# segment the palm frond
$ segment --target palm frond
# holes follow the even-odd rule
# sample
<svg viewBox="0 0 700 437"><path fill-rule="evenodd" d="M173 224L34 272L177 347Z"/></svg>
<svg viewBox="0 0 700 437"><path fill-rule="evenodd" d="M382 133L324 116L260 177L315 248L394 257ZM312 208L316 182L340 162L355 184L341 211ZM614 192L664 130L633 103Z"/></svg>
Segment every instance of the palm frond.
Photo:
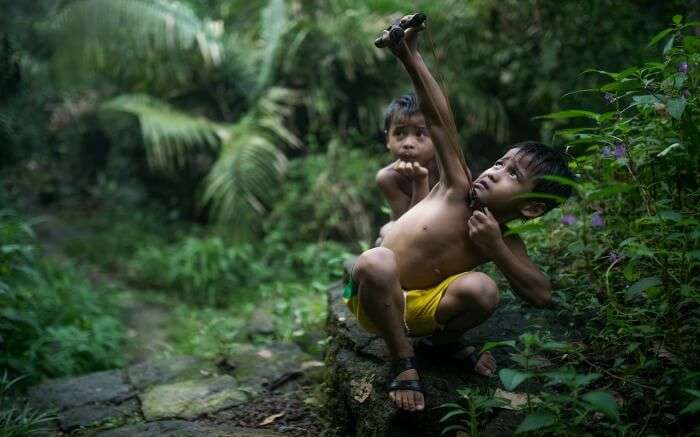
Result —
<svg viewBox="0 0 700 437"><path fill-rule="evenodd" d="M187 4L177 1L153 0L78 0L67 5L60 11L52 23L61 42L58 48L59 57L63 56L71 59L82 58L84 65L104 65L112 60L108 58L109 48L117 44L124 46L126 42L129 50L138 52L167 51L197 47L206 65L216 65L220 63L222 52L219 37L223 30L219 24L201 20Z"/></svg>
<svg viewBox="0 0 700 437"><path fill-rule="evenodd" d="M284 126L284 118L289 113L291 104L294 100L294 95L291 91L280 88L271 88L252 110L236 124L226 130L218 159L206 178L203 204L211 203L213 215L221 221L237 223L246 222L257 214L264 212L271 201L270 194L278 184L286 168L287 160L277 144L283 143L292 147L300 147L300 140Z"/></svg>
<svg viewBox="0 0 700 437"><path fill-rule="evenodd" d="M264 47L262 54L259 78L258 83L258 92L262 91L272 80L273 67L282 38L286 30L287 21L287 12L284 0L270 0L269 4L262 12L261 27L263 31L263 39Z"/></svg>
<svg viewBox="0 0 700 437"><path fill-rule="evenodd" d="M225 131L223 126L201 117L194 117L174 109L166 103L147 95L136 94L119 96L102 104L101 109L107 111L116 111L130 114L138 118L140 125L149 164L155 168L172 169L183 164L188 149L198 148L208 146L214 147L218 145Z"/></svg>

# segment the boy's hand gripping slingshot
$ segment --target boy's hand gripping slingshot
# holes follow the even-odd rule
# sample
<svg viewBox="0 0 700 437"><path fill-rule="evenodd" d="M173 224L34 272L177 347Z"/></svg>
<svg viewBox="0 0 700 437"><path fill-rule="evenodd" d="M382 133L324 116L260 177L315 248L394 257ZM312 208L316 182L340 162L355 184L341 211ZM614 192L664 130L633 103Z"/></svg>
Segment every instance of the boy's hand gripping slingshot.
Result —
<svg viewBox="0 0 700 437"><path fill-rule="evenodd" d="M400 19L395 22L386 29L389 33L389 38L387 39L382 36L378 37L374 42L375 46L379 48L383 48L388 46L391 44L398 44L403 39L405 31L410 28L419 28L424 27L427 16L423 13L415 13L411 19L406 21Z"/></svg>

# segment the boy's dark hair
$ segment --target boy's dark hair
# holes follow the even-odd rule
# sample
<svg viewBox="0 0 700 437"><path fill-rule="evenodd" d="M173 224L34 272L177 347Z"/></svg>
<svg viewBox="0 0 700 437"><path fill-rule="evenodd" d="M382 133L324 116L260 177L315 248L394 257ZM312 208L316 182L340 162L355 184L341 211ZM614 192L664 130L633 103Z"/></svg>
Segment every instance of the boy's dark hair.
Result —
<svg viewBox="0 0 700 437"><path fill-rule="evenodd" d="M575 177L573 173L568 166L568 159L565 154L544 144L533 141L525 141L514 145L510 148L519 148L514 158L519 159L525 156L529 158L527 168L535 181L533 193L540 193L552 195L566 199L571 195L572 191L571 185L566 185L550 179L541 178L541 176L553 176L565 178L573 181ZM546 208L545 212L547 212L560 204L556 199L542 198L536 200L544 202Z"/></svg>
<svg viewBox="0 0 700 437"><path fill-rule="evenodd" d="M400 116L409 117L420 112L419 106L415 94L410 93L401 96L392 101L388 106L385 112L384 129L385 133L388 134L389 129L395 116L400 115Z"/></svg>

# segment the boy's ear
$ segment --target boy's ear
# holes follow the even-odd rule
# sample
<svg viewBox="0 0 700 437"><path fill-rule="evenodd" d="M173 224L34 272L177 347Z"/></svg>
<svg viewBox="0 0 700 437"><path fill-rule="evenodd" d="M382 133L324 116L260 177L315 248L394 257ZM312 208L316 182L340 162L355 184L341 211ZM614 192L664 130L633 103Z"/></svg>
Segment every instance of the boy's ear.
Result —
<svg viewBox="0 0 700 437"><path fill-rule="evenodd" d="M545 213L546 209L546 205L542 202L530 201L532 202L527 202L522 205L520 209L522 216L529 219L537 217Z"/></svg>

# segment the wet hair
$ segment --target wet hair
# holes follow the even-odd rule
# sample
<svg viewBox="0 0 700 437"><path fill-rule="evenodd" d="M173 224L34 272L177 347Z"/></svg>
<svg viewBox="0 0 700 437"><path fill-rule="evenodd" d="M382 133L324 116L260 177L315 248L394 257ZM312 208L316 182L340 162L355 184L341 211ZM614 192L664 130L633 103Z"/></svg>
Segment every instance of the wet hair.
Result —
<svg viewBox="0 0 700 437"><path fill-rule="evenodd" d="M533 141L526 141L512 145L511 149L517 148L518 150L513 158L519 160L524 157L530 158L526 168L535 182L533 189L533 193L540 193L552 195L565 199L571 196L572 191L572 187L549 179L544 179L539 176L555 176L573 180L575 179L573 172L569 169L567 156L562 152L554 149L544 144ZM560 204L556 199L543 198L537 200L543 202L546 208L544 212L547 212Z"/></svg>
<svg viewBox="0 0 700 437"><path fill-rule="evenodd" d="M385 112L384 129L385 132L388 136L389 129L394 118L398 116L409 117L419 113L420 111L417 99L414 93L409 93L401 96L392 101L387 107Z"/></svg>

